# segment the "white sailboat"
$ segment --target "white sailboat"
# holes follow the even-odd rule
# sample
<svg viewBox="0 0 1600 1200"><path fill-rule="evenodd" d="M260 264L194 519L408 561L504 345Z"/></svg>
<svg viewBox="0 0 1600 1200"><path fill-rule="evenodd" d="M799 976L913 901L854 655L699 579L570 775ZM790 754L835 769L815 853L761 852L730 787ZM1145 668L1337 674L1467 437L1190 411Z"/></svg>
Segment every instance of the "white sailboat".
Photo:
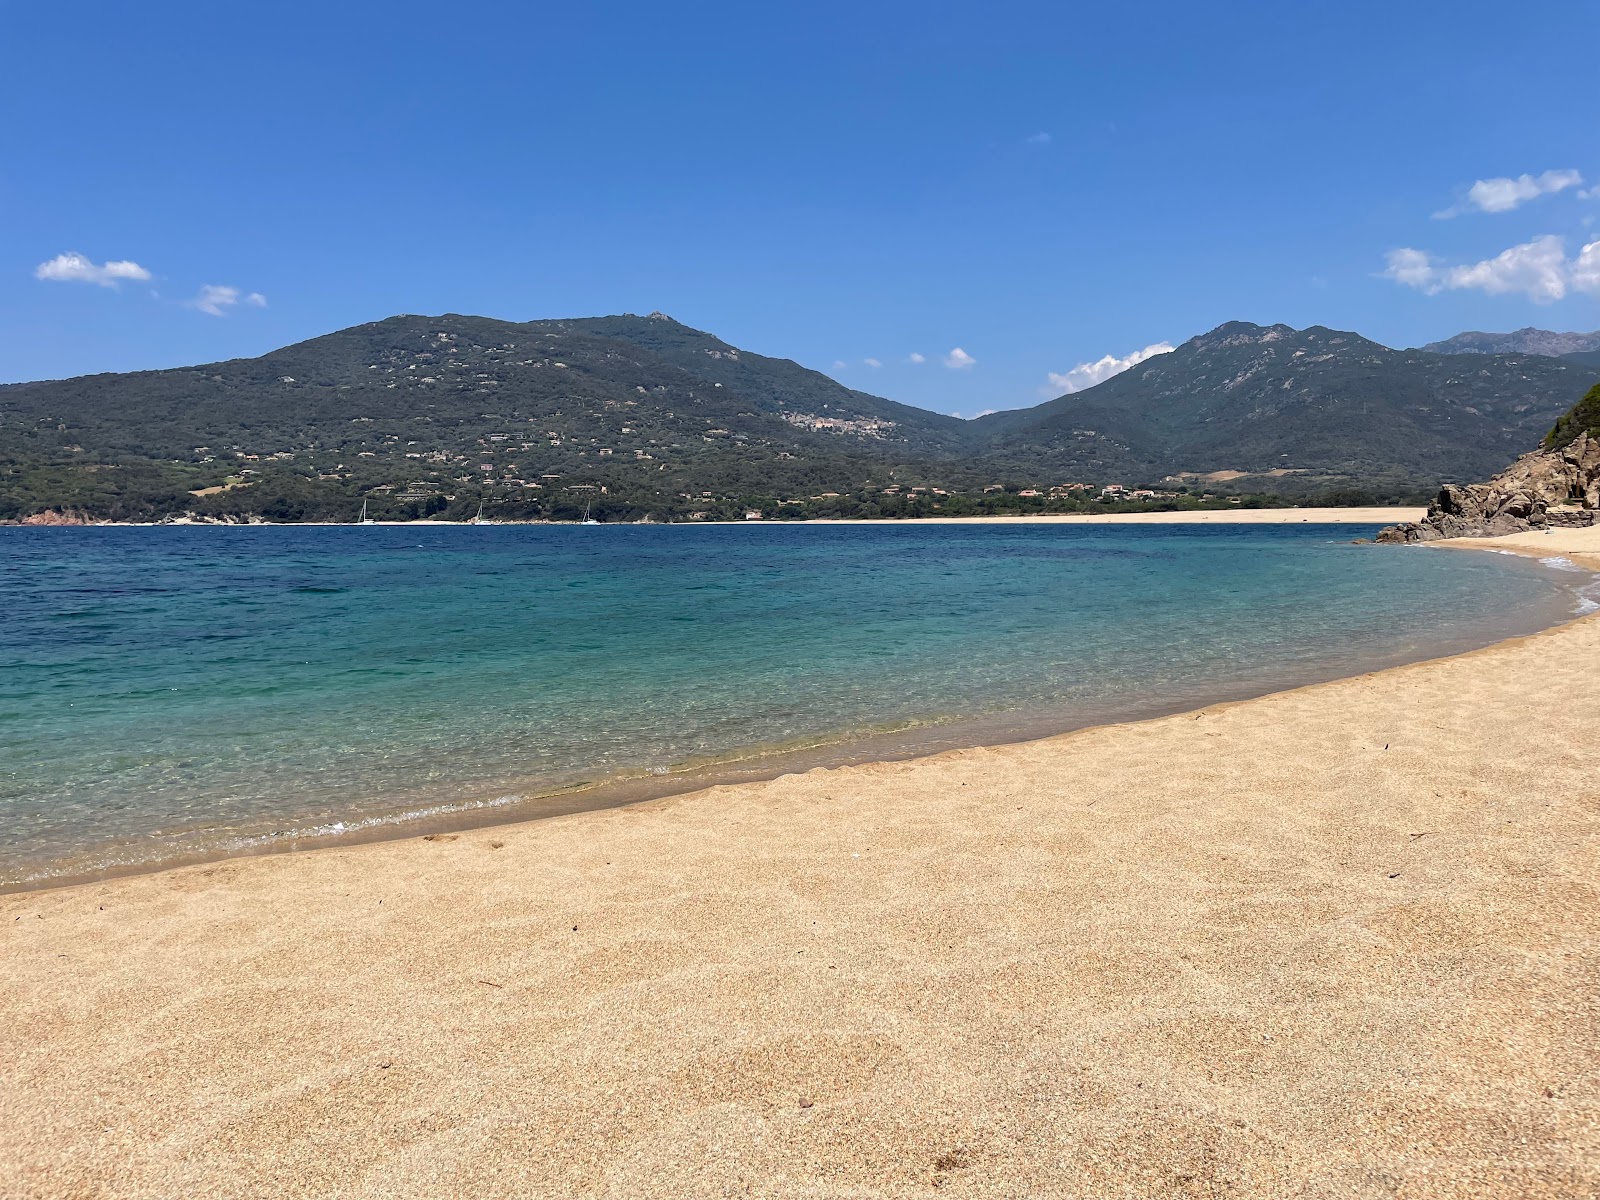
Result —
<svg viewBox="0 0 1600 1200"><path fill-rule="evenodd" d="M357 523L362 525L371 524L377 523L368 517L368 500L364 497L361 513Z"/></svg>
<svg viewBox="0 0 1600 1200"><path fill-rule="evenodd" d="M592 499L586 503L580 524L587 525L597 525L601 523L597 520L591 519L589 515Z"/></svg>
<svg viewBox="0 0 1600 1200"><path fill-rule="evenodd" d="M474 517L469 523L476 525L490 525L498 523L490 519L485 519L484 514L485 501L481 499L478 511Z"/></svg>

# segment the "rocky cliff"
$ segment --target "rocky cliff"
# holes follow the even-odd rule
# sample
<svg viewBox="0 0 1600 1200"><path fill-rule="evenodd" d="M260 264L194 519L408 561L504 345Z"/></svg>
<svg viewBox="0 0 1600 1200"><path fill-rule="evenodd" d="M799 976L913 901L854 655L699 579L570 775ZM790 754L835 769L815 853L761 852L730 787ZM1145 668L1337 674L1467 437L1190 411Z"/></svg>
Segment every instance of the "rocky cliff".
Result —
<svg viewBox="0 0 1600 1200"><path fill-rule="evenodd" d="M1600 437L1584 431L1563 447L1528 453L1485 484L1445 485L1421 522L1401 524L1384 529L1376 539L1381 542L1406 543L1457 537L1496 536L1551 527L1586 526L1596 524L1600 501Z"/></svg>

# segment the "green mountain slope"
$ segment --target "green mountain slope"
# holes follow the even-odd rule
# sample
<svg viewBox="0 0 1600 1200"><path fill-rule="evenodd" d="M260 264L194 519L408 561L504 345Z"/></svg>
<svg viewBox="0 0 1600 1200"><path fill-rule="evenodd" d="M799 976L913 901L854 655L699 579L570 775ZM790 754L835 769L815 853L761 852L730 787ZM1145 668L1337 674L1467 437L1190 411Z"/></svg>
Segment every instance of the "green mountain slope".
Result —
<svg viewBox="0 0 1600 1200"><path fill-rule="evenodd" d="M1600 438L1600 383L1597 383L1567 412L1560 417L1542 443L1544 449L1560 449L1567 446L1581 435L1587 434L1590 438Z"/></svg>
<svg viewBox="0 0 1600 1200"><path fill-rule="evenodd" d="M975 421L989 454L1033 470L1104 478L1107 472L1143 478L1187 472L1293 472L1283 486L1342 478L1355 481L1420 481L1481 476L1497 469L1536 442L1587 379L1581 366L1546 357L1449 355L1393 350L1354 334L1314 326L1305 330L1235 322L1220 327L1091 388L1027 410L994 414Z"/></svg>
<svg viewBox="0 0 1600 1200"><path fill-rule="evenodd" d="M189 368L16 385L0 390L0 452L11 464L0 478L0 518L35 500L102 508L90 486L61 487L76 472L106 479L153 471L163 484L110 515L137 516L170 509L175 495L234 482L228 492L188 502L202 511L234 511L242 505L283 520L348 514L353 497L377 486L426 506L433 495L493 495L522 515L549 513L601 494L633 515L696 507L704 497L807 495L880 481L924 482L921 459L961 440L963 422L857 393L793 363L747 355L663 317L517 323L449 315L395 317L326 335L255 358ZM940 478L962 472L946 463Z"/></svg>
<svg viewBox="0 0 1600 1200"><path fill-rule="evenodd" d="M971 430L966 421L844 387L832 378L786 359L774 359L733 347L710 334L690 328L658 312L645 317L627 315L529 323L526 327L559 335L577 332L630 342L704 380L730 388L764 412L777 414L800 427L812 427L869 447L902 447L915 454L966 452L974 446Z"/></svg>
<svg viewBox="0 0 1600 1200"><path fill-rule="evenodd" d="M1542 356L1400 352L1340 331L1229 323L1090 389L1029 409L965 422L850 389L794 362L750 353L658 314L515 323L461 315L388 317L247 359L176 369L0 386L0 521L55 508L121 520L194 512L203 516L350 520L366 500L377 517L469 516L485 501L497 516L573 518L590 506L605 520L739 514L793 499L811 513L894 515L1005 503L983 485L1006 481L1012 497L1073 481L1178 487L1299 494L1361 488L1383 496L1426 493L1442 480L1485 477L1534 444L1597 373L1585 363Z"/></svg>

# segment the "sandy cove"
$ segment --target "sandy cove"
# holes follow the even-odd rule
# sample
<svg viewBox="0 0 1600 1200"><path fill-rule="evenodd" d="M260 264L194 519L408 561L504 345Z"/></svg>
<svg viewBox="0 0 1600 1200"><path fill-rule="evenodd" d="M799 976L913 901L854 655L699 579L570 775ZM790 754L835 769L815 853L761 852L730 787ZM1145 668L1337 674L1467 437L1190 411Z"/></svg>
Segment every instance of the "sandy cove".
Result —
<svg viewBox="0 0 1600 1200"><path fill-rule="evenodd" d="M243 860L0 899L0 1194L10 1197L194 1196L871 1197L940 1194L992 1197L1582 1197L1600 1192L1600 618L1481 651L1158 720L896 764L822 770L619 809L434 838ZM1502 540L1523 552L1600 553L1599 529Z"/></svg>

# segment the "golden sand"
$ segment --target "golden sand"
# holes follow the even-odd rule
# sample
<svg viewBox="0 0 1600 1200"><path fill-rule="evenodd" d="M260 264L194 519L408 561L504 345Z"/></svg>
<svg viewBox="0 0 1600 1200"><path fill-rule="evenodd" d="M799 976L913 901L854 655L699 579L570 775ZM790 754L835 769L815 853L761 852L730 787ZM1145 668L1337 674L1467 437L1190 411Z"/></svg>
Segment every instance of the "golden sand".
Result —
<svg viewBox="0 0 1600 1200"><path fill-rule="evenodd" d="M1582 1197L1600 1191L1600 623L1591 619L1487 650L1174 717L896 764L816 771L626 808L448 836L223 863L0 900L0 1195L17 1196L911 1197L930 1193L991 1197ZM1522 538L1535 553L1600 551L1599 531Z"/></svg>
<svg viewBox="0 0 1600 1200"><path fill-rule="evenodd" d="M1038 514L1010 516L944 517L914 518L901 523L930 524L1020 524L1039 523L1082 524L1288 524L1292 523L1384 525L1420 521L1427 513L1424 507L1294 508L1249 509L1240 507L1225 509L1135 512L1131 513ZM885 524L881 519L814 519L807 524Z"/></svg>

